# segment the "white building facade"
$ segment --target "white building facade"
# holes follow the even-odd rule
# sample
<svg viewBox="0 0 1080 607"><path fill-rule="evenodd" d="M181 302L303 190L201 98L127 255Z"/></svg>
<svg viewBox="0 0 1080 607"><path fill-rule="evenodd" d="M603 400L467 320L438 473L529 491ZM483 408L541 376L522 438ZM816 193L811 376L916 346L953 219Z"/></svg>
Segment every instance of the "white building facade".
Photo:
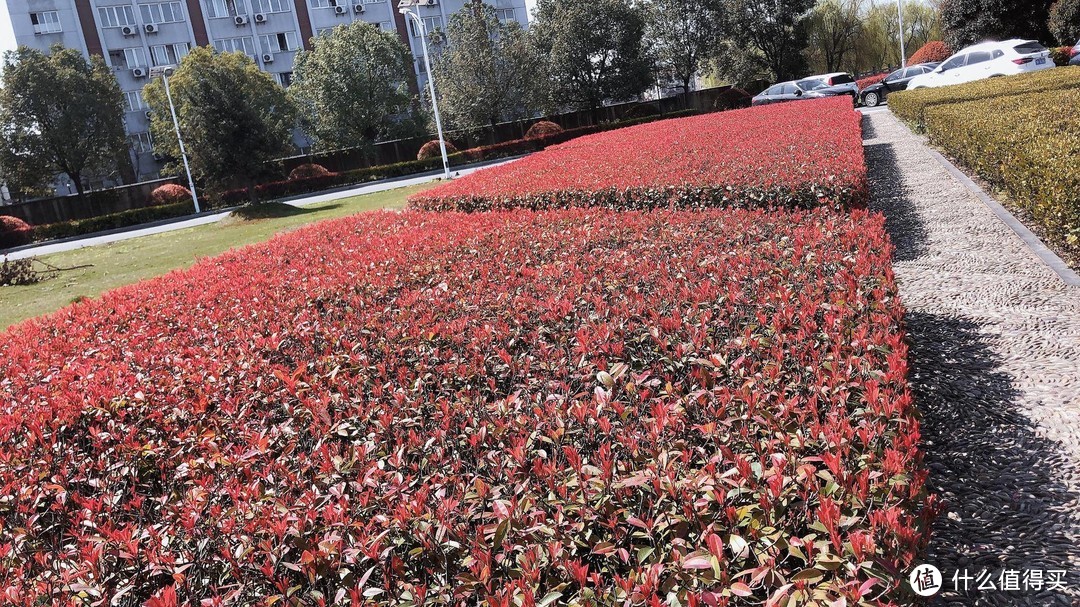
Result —
<svg viewBox="0 0 1080 607"><path fill-rule="evenodd" d="M423 47L413 22L397 12L396 0L6 0L17 44L48 51L55 43L78 50L87 56L100 55L113 70L126 97L125 123L130 141L135 180L155 178L160 167L149 132L149 117L141 92L152 66L176 64L194 46L211 45L221 51L243 51L283 86L290 85L296 52L312 47L311 39L339 25L361 20L398 34L413 52L418 88L427 85L423 71ZM444 31L450 15L461 8L466 0L438 0L432 5L417 7L429 33L437 28ZM524 0L484 0L495 7L501 21L517 21L527 27L528 18Z"/></svg>

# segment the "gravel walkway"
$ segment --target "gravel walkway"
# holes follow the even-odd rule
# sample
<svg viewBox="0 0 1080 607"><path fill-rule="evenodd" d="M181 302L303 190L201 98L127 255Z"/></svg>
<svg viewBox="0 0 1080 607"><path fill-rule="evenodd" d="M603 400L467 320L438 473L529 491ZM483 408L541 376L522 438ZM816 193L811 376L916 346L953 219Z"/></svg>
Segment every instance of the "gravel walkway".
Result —
<svg viewBox="0 0 1080 607"><path fill-rule="evenodd" d="M923 418L923 432L932 487L946 502L925 561L937 566L946 578L945 591L931 603L937 605L1080 605L1080 288L1066 286L1022 241L934 159L923 142L889 112L876 112L863 117L864 141L872 189L872 207L883 212L896 249L894 263L912 342L912 384ZM977 590L972 580L969 592L953 592L952 574L966 568L973 577L985 568L999 588L1002 570L1066 570L1066 590L1025 591L1022 577L1019 591Z"/></svg>

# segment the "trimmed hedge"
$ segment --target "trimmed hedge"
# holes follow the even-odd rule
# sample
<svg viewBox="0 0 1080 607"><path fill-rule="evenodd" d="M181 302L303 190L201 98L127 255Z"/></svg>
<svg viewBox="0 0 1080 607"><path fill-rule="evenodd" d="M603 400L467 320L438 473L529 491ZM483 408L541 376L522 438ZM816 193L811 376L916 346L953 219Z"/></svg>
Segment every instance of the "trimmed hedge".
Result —
<svg viewBox="0 0 1080 607"><path fill-rule="evenodd" d="M307 163L295 167L289 174L288 179L293 180L306 179L316 177L324 177L332 173L322 165L313 163Z"/></svg>
<svg viewBox="0 0 1080 607"><path fill-rule="evenodd" d="M922 129L925 124L925 111L931 106L956 103L1046 91L1080 88L1080 69L1073 67L1063 67L1018 75L993 78L957 85L935 88L927 88L897 92L889 95L889 105L892 112L918 129Z"/></svg>
<svg viewBox="0 0 1080 607"><path fill-rule="evenodd" d="M189 189L179 184L166 184L156 188L151 192L150 199L154 206L176 204L191 199L191 193Z"/></svg>
<svg viewBox="0 0 1080 607"><path fill-rule="evenodd" d="M194 210L192 201L189 199L178 203L134 209L117 213L91 218L36 226L32 227L32 240L36 242L79 236L114 229L129 227L145 223L190 215Z"/></svg>
<svg viewBox="0 0 1080 607"><path fill-rule="evenodd" d="M929 41L912 54L908 60L907 65L915 65L930 62L942 62L954 53L949 46L941 41Z"/></svg>
<svg viewBox="0 0 1080 607"><path fill-rule="evenodd" d="M883 81L890 73L886 71L856 80L856 83L860 91L868 87Z"/></svg>
<svg viewBox="0 0 1080 607"><path fill-rule="evenodd" d="M0 249L6 249L24 245L30 243L32 227L21 219L12 216L0 215Z"/></svg>
<svg viewBox="0 0 1080 607"><path fill-rule="evenodd" d="M545 120L541 120L530 127L525 134L525 138L530 139L537 138L561 132L565 130L559 125L553 122Z"/></svg>
<svg viewBox="0 0 1080 607"><path fill-rule="evenodd" d="M438 139L427 142L423 145L418 152L417 156L417 160L426 160L436 158L441 158L441 147ZM458 152L458 149L447 139L444 143L446 150L448 156Z"/></svg>
<svg viewBox="0 0 1080 607"><path fill-rule="evenodd" d="M931 140L992 184L1005 192L1045 230L1048 237L1073 253L1080 254L1080 117L1074 110L1080 106L1080 86L1066 90L1055 90L928 107L925 113L926 129ZM1072 69L1073 74L1080 75L1080 69Z"/></svg>

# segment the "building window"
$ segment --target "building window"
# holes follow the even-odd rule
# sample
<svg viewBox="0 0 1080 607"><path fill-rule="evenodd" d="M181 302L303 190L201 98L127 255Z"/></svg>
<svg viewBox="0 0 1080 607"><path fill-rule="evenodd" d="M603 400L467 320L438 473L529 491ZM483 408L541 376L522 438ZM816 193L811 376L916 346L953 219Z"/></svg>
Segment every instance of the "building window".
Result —
<svg viewBox="0 0 1080 607"><path fill-rule="evenodd" d="M362 0L367 4L371 4L382 3L386 0Z"/></svg>
<svg viewBox="0 0 1080 607"><path fill-rule="evenodd" d="M275 77L279 84L283 87L288 87L292 82L293 76L293 72L283 72L281 73L274 73Z"/></svg>
<svg viewBox="0 0 1080 607"><path fill-rule="evenodd" d="M225 18L248 14L248 8L245 0L207 0L207 12L210 18Z"/></svg>
<svg viewBox="0 0 1080 607"><path fill-rule="evenodd" d="M140 9L144 23L152 23L156 24L167 23L180 22L184 21L184 16L180 2L163 2L165 3L145 4L140 5Z"/></svg>
<svg viewBox="0 0 1080 607"><path fill-rule="evenodd" d="M395 31L396 27L392 21L383 21L378 24L379 28L384 31Z"/></svg>
<svg viewBox="0 0 1080 607"><path fill-rule="evenodd" d="M153 142L149 132L140 132L138 133L134 133L130 136L131 146L138 154L149 153L153 151Z"/></svg>
<svg viewBox="0 0 1080 607"><path fill-rule="evenodd" d="M443 29L443 22L441 16L422 17L426 33L430 36L434 31ZM421 35L414 19L409 19L408 21L411 35L417 39Z"/></svg>
<svg viewBox="0 0 1080 607"><path fill-rule="evenodd" d="M146 62L142 47L134 47L110 51L110 56L112 57L114 66L122 62L126 68L131 69L138 67L146 67Z"/></svg>
<svg viewBox="0 0 1080 607"><path fill-rule="evenodd" d="M113 28L125 26L132 26L136 25L136 21L134 11L130 5L123 5L119 6L107 6L99 8L99 17L103 28Z"/></svg>
<svg viewBox="0 0 1080 607"><path fill-rule="evenodd" d="M44 11L46 12L30 13L31 21L34 27L35 34L57 33L62 31L57 11Z"/></svg>
<svg viewBox="0 0 1080 607"><path fill-rule="evenodd" d="M170 45L156 45L150 47L151 56L154 66L160 66L177 65L183 57L187 55L189 49L187 43L178 43Z"/></svg>
<svg viewBox="0 0 1080 607"><path fill-rule="evenodd" d="M333 31L334 27L330 27L326 28L320 28L316 30L316 36L318 37L328 35Z"/></svg>
<svg viewBox="0 0 1080 607"><path fill-rule="evenodd" d="M252 0L252 8L254 13L277 13L288 12L289 9L286 0Z"/></svg>
<svg viewBox="0 0 1080 607"><path fill-rule="evenodd" d="M311 0L311 8L332 8L338 6L346 6L349 4L349 0Z"/></svg>
<svg viewBox="0 0 1080 607"><path fill-rule="evenodd" d="M124 92L126 100L128 111L140 111L145 109L146 105L141 93L141 91Z"/></svg>
<svg viewBox="0 0 1080 607"><path fill-rule="evenodd" d="M265 35L260 36L262 51L273 53L285 51L293 51L298 50L297 39L294 32L285 32L281 33Z"/></svg>
<svg viewBox="0 0 1080 607"><path fill-rule="evenodd" d="M217 50L221 52L241 52L253 57L255 56L254 39L250 36L240 37L215 40L214 45Z"/></svg>
<svg viewBox="0 0 1080 607"><path fill-rule="evenodd" d="M515 8L500 8L496 10L496 15L500 22L504 24L508 24L517 21L516 16Z"/></svg>

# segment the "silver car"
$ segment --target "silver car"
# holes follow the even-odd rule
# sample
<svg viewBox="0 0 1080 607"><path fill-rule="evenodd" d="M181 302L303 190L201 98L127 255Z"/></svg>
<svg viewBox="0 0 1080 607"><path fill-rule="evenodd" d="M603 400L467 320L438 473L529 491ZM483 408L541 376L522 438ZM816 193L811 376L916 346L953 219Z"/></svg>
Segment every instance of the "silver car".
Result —
<svg viewBox="0 0 1080 607"><path fill-rule="evenodd" d="M805 79L798 81L791 81L776 83L752 98L752 105L756 106L795 100L819 98L834 96L840 93L828 90L830 88L820 81L813 79Z"/></svg>
<svg viewBox="0 0 1080 607"><path fill-rule="evenodd" d="M856 80L851 74L840 72L810 76L806 79L820 80L831 90L839 94L848 94L857 99L859 93L859 89Z"/></svg>

